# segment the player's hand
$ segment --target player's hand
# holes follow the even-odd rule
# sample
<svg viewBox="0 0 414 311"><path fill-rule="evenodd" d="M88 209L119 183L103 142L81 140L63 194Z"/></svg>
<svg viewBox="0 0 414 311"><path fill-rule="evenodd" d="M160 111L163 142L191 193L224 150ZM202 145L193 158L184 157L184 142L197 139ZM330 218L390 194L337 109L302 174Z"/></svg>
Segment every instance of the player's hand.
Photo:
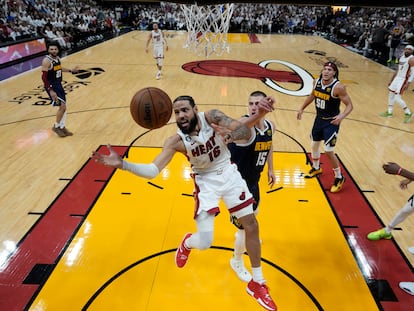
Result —
<svg viewBox="0 0 414 311"><path fill-rule="evenodd" d="M271 112L275 109L274 106L275 101L274 97L270 96L262 98L261 98L258 104L259 112L259 114L263 115L269 112Z"/></svg>
<svg viewBox="0 0 414 311"><path fill-rule="evenodd" d="M298 109L297 114L296 116L297 120L301 120L302 118L303 110L299 110Z"/></svg>
<svg viewBox="0 0 414 311"><path fill-rule="evenodd" d="M109 151L109 155L105 155L96 151L92 151L92 159L96 162L106 166L117 168L122 168L123 164L122 158L113 150L111 145L109 144L108 143L107 147Z"/></svg>
<svg viewBox="0 0 414 311"><path fill-rule="evenodd" d="M390 162L386 162L388 163L383 164L383 166L382 166L385 172L389 174L397 174L399 169L400 169L400 165L396 164L398 163Z"/></svg>
<svg viewBox="0 0 414 311"><path fill-rule="evenodd" d="M268 173L268 186L269 184L270 188L273 188L274 184L275 184L276 178L274 174L273 170L269 170Z"/></svg>
<svg viewBox="0 0 414 311"><path fill-rule="evenodd" d="M400 188L404 190L407 189L408 184L412 182L412 180L408 179L403 179L400 183Z"/></svg>

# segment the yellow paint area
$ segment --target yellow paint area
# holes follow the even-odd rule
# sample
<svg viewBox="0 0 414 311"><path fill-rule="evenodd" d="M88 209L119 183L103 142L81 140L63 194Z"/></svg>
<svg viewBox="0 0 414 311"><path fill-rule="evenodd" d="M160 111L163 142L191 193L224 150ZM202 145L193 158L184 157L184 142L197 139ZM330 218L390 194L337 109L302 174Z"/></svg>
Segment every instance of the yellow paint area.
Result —
<svg viewBox="0 0 414 311"><path fill-rule="evenodd" d="M227 36L227 41L230 43L250 43L250 41L249 36L245 33L229 33Z"/></svg>
<svg viewBox="0 0 414 311"><path fill-rule="evenodd" d="M223 205L216 219L214 246L225 248L213 248L203 251L193 250L185 267L177 268L174 261L174 252L186 232L194 232L192 184L189 165L185 157L177 154L172 161L151 183L128 172L117 170L109 182L44 286L29 310L131 310L150 311L171 310L189 311L194 310L261 310L261 306L245 292L246 284L239 280L229 266L233 245L235 229L229 222L228 212ZM276 191L268 193L265 171L261 181L261 199L259 217L262 245L262 258L270 263L263 262L263 271L272 296L280 310L299 311L325 310L330 311L363 311L378 310L317 179L304 179L301 173L309 170L303 153L278 153L274 154L275 171L277 178ZM161 149L134 147L129 152L129 160L149 164ZM250 268L249 257L245 256L246 267Z"/></svg>

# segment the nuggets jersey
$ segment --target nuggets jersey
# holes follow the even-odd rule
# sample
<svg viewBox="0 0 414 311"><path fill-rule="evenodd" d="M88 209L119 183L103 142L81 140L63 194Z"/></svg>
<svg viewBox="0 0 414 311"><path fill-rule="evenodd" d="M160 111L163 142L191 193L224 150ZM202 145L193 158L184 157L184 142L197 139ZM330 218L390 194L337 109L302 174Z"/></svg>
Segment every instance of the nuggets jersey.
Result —
<svg viewBox="0 0 414 311"><path fill-rule="evenodd" d="M198 115L200 122L200 130L197 136L192 136L184 134L179 128L177 132L183 141L186 149L187 156L194 172L195 173L203 173L216 171L220 169L224 166L230 164L230 152L227 147L227 146L219 136L215 132L211 126L210 126L205 118L204 112L199 112Z"/></svg>
<svg viewBox="0 0 414 311"><path fill-rule="evenodd" d="M60 84L62 80L62 66L59 57L53 58L49 55L46 56L51 63L50 67L47 74L47 78L49 82L51 85L55 85L58 83Z"/></svg>
<svg viewBox="0 0 414 311"><path fill-rule="evenodd" d="M319 78L316 83L313 92L315 99L315 104L317 113L317 117L324 119L331 119L340 113L340 99L333 96L335 86L340 80L334 79L329 85L322 85L322 78Z"/></svg>
<svg viewBox="0 0 414 311"><path fill-rule="evenodd" d="M237 166L242 176L246 181L248 185L257 183L260 179L260 175L265 165L272 143L273 128L271 123L267 120L265 120L265 127L263 131L255 127L252 128L252 136L250 141L245 144L240 144L232 143L228 145L231 153L231 159Z"/></svg>

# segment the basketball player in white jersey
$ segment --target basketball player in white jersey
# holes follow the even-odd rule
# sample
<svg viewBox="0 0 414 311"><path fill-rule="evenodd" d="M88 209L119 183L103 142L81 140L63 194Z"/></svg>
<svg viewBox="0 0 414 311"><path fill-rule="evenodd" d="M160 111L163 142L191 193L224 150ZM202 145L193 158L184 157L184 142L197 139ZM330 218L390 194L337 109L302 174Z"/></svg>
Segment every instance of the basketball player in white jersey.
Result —
<svg viewBox="0 0 414 311"><path fill-rule="evenodd" d="M161 73L163 64L164 56L164 46L165 44L165 48L168 52L168 46L165 35L163 31L159 29L159 27L158 23L153 23L153 29L149 35L146 44L146 48L145 50L147 54L149 50L149 44L152 40L153 48L153 56L156 61L157 68L158 70L156 75L156 79L160 79L161 77Z"/></svg>
<svg viewBox="0 0 414 311"><path fill-rule="evenodd" d="M407 45L404 49L404 53L399 59L398 65L398 69L394 73L390 82L388 86L389 92L388 106L388 110L380 114L381 116L386 117L392 117L393 113L393 108L394 102L398 103L404 111L404 123L408 123L412 117L412 113L401 96L408 87L412 81L414 77L414 58L413 54L414 48L412 45Z"/></svg>
<svg viewBox="0 0 414 311"><path fill-rule="evenodd" d="M204 112L199 112L192 96L178 96L173 103L173 110L178 128L177 133L166 139L162 150L150 164L132 163L122 159L108 144L109 156L93 151L92 158L97 162L112 167L129 171L134 174L148 179L155 178L172 159L175 153L181 153L187 157L191 165L193 173L195 206L194 217L197 227L197 233L186 233L176 252L175 261L177 267L182 268L187 262L191 249L207 250L212 245L213 239L215 216L219 214L219 200L223 200L231 216L236 217L243 227L245 232L245 244L252 268L252 279L248 282L246 290L263 307L267 310L276 311L277 307L270 295L261 267L261 244L259 238L259 227L253 209L254 199L235 164L231 162L231 156L227 144L233 141L248 139L252 133L250 129L258 119L262 118L266 113L273 110L274 98L266 97L260 100L258 112L246 118L244 123L229 117L220 111L215 109ZM220 130L224 128L228 130L224 135Z"/></svg>

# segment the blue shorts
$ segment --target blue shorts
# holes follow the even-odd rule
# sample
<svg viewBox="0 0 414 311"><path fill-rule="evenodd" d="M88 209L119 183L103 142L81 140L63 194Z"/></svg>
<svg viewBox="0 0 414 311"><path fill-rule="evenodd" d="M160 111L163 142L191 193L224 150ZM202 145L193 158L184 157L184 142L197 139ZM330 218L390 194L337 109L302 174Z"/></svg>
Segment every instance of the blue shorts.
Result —
<svg viewBox="0 0 414 311"><path fill-rule="evenodd" d="M53 90L55 91L59 100L60 101L54 101L50 95L50 93L47 89L47 92L49 96L52 101L52 105L55 106L60 106L62 101L65 105L66 103L66 96L65 92L61 83L57 84L53 84L51 85Z"/></svg>
<svg viewBox="0 0 414 311"><path fill-rule="evenodd" d="M323 119L319 117L316 117L314 123L311 134L311 139L314 141L321 141L323 140L325 145L328 146L333 147L336 145L337 137L339 130L339 126L337 125L331 124L332 119Z"/></svg>

